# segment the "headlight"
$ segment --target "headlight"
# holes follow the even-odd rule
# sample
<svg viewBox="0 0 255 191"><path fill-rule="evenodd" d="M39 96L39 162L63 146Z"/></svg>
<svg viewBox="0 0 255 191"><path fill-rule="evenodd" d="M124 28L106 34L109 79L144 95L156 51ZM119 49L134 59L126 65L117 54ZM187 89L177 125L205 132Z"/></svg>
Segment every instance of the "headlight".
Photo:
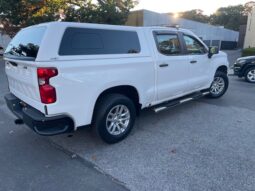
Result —
<svg viewBox="0 0 255 191"><path fill-rule="evenodd" d="M237 61L237 64L242 64L246 63L246 60L241 60Z"/></svg>

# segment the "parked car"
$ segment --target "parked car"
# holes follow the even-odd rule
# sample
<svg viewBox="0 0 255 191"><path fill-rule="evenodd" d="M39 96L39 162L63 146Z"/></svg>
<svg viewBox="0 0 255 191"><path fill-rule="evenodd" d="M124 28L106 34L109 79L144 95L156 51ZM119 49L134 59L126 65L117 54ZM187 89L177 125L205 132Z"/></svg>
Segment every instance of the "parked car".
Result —
<svg viewBox="0 0 255 191"><path fill-rule="evenodd" d="M40 135L54 135L74 131L81 127L89 125L94 128L99 136L107 143L115 143L124 139L130 132L134 125L137 114L143 109L148 107L158 112L177 105L206 95L211 98L219 98L225 93L228 87L228 79L227 75L228 67L227 55L214 47L208 48L198 37L188 30L163 27L137 27L59 22L53 22L29 27L24 29L17 34L6 49L4 56L6 63L6 73L8 78L10 93L5 98L8 106L21 122L22 121Z"/></svg>
<svg viewBox="0 0 255 191"><path fill-rule="evenodd" d="M246 57L242 57L238 59L237 60L234 65L234 74L239 77L241 78L243 77L245 78L247 82L254 83L255 83L255 56L250 56Z"/></svg>
<svg viewBox="0 0 255 191"><path fill-rule="evenodd" d="M1 45L0 47L0 56L3 56L4 52L4 49Z"/></svg>

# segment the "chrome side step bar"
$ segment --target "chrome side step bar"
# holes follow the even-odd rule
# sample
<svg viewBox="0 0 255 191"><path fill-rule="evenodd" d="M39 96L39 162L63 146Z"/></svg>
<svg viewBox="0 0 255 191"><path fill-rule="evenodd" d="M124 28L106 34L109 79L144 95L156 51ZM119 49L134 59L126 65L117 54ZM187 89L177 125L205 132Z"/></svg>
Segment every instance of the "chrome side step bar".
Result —
<svg viewBox="0 0 255 191"><path fill-rule="evenodd" d="M178 105L180 105L187 102L198 99L204 96L209 94L211 92L205 91L203 92L199 92L191 94L187 96L186 96L176 99L169 101L154 107L153 109L155 113L157 113L164 110L174 107Z"/></svg>

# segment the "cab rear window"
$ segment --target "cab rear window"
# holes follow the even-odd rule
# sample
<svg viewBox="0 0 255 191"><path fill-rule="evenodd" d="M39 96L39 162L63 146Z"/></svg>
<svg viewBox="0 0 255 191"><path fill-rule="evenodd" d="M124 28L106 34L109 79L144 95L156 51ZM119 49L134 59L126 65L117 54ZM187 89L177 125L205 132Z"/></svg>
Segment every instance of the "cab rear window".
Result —
<svg viewBox="0 0 255 191"><path fill-rule="evenodd" d="M40 46L43 37L46 30L46 27L32 27L34 28L30 28L22 30L15 36L6 49L4 56L17 59L34 60L36 59Z"/></svg>

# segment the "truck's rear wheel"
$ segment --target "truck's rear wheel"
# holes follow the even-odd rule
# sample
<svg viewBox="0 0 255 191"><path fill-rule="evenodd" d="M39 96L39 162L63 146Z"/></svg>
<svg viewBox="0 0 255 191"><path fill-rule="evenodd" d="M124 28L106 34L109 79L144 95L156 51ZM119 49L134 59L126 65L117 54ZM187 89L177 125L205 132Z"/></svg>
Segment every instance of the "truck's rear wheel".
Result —
<svg viewBox="0 0 255 191"><path fill-rule="evenodd" d="M218 98L224 95L228 88L229 82L227 74L223 72L219 71L217 71L214 77L214 79L209 90L210 92L208 96L210 98Z"/></svg>
<svg viewBox="0 0 255 191"><path fill-rule="evenodd" d="M134 104L132 100L125 96L120 94L110 94L100 98L96 106L95 116L93 122L97 133L101 138L104 142L111 144L116 143L126 138L132 129L133 128L136 116L136 109Z"/></svg>

